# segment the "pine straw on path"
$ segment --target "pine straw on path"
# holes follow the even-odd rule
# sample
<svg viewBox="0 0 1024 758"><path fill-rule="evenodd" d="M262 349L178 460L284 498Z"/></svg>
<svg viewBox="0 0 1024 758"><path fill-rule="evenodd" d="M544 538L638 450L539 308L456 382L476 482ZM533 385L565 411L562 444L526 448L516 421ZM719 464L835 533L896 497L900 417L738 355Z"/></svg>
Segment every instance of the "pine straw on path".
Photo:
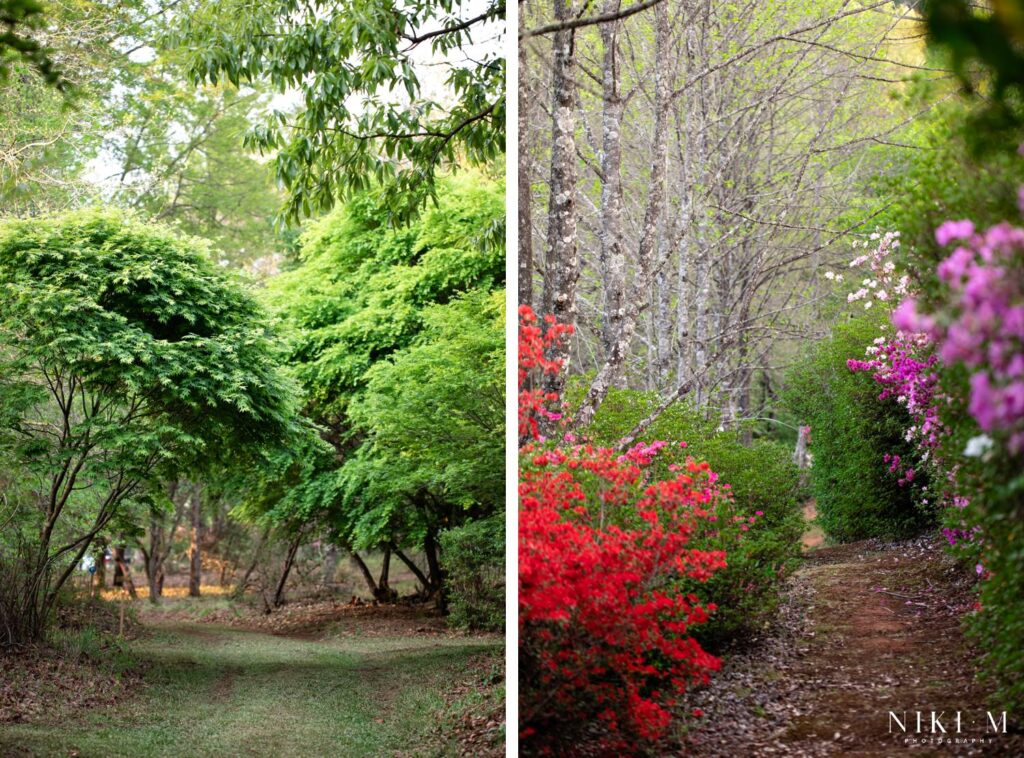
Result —
<svg viewBox="0 0 1024 758"><path fill-rule="evenodd" d="M993 735L986 714L986 690L974 680L975 654L961 633L961 618L974 604L969 579L944 552L939 539L930 537L892 544L869 541L808 551L806 563L791 580L789 598L772 633L742 651L725 654L723 669L708 688L692 693L687 706L702 708L704 715L683 738L689 754L705 756L823 756L842 755L887 758L910 752L915 755L1024 755L1024 734ZM939 719L948 732L931 734L931 712L944 713ZM906 735L894 723L890 734L890 711L906 723ZM923 712L923 734L916 734L916 711ZM955 713L962 713L962 732L956 734ZM1014 714L1009 714L1009 731L1015 731Z"/></svg>

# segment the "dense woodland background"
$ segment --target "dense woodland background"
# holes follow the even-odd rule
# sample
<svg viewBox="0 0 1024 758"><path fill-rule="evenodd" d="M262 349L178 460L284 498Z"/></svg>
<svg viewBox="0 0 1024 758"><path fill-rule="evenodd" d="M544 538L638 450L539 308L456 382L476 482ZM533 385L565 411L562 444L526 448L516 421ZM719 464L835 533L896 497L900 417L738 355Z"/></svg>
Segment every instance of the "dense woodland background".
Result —
<svg viewBox="0 0 1024 758"><path fill-rule="evenodd" d="M664 398L686 396L695 407L720 416L724 426L776 413L780 374L802 343L826 333L836 284L822 276L826 270L845 267L850 243L880 228L894 199L879 189L879 182L901 173L916 152L933 149L929 137L944 121L956 84L943 64L927 54L913 7L889 3L679 3L664 3L624 20L523 39L520 148L524 158L519 196L531 214L520 240L520 300L578 327L569 351L571 371L588 375L588 396L576 415L585 425L614 385L656 391ZM534 2L523 11L524 30L573 14L566 3L550 9ZM600 10L611 14L621 7L614 1Z"/></svg>
<svg viewBox="0 0 1024 758"><path fill-rule="evenodd" d="M287 600L289 587L392 602L401 591L452 613L455 625L496 630L503 627L504 105L503 4L306 2L46 2L8 1L1 7L8 34L0 40L0 363L0 483L0 576L0 638L5 648L43 640L58 608L85 585L125 587L157 604L165 588L185 586L194 597L211 585L270 611Z"/></svg>

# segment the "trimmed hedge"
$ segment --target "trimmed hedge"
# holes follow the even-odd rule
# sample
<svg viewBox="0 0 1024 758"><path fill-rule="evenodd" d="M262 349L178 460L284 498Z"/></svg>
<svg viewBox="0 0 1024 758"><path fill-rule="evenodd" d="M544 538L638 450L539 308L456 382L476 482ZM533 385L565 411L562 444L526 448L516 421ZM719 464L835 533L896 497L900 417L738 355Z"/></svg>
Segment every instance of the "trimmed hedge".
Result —
<svg viewBox="0 0 1024 758"><path fill-rule="evenodd" d="M682 402L667 409L644 435L645 441L664 440L675 443L686 441L685 450L673 444L656 460L655 475L662 479L670 478L667 466L680 463L686 456L707 461L723 483L730 485L737 511L757 518L757 526L745 534L741 550L730 547L725 569L719 570L709 582L689 588L704 600L719 607L708 623L695 630L695 636L710 648L729 640L746 636L763 627L773 616L781 596L782 583L799 562L803 528L802 503L809 497L788 447L764 439L745 446L738 431L718 431L716 419L706 420ZM597 444L613 446L660 402L655 393L618 389L611 391L584 435ZM693 547L718 549L718 544L697 544Z"/></svg>
<svg viewBox="0 0 1024 758"><path fill-rule="evenodd" d="M934 514L915 503L929 482L923 475L911 486L898 486L898 476L890 472L883 457L889 453L911 461L915 447L904 439L905 430L912 424L906 410L894 399L878 400L880 389L869 374L852 372L847 366L848 359L863 359L865 350L881 332L882 319L887 313L878 317L853 319L836 327L831 338L817 344L787 376L784 399L792 413L811 428L811 451L814 457L809 479L817 505L818 520L831 541L846 542L869 538L897 539L913 536L934 523Z"/></svg>

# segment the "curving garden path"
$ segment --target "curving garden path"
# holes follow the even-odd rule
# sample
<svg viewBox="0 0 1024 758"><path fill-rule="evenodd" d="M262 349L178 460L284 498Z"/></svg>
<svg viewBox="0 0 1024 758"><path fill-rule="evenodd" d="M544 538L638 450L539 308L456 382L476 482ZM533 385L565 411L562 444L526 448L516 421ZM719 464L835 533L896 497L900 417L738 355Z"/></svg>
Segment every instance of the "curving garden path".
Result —
<svg viewBox="0 0 1024 758"><path fill-rule="evenodd" d="M789 596L776 626L745 650L726 655L723 670L707 689L694 694L693 703L705 712L685 738L691 753L710 756L853 756L947 755L1024 756L1024 734L1015 734L1012 713L1007 734L994 734L985 707L986 690L974 680L974 653L961 632L960 617L974 605L969 581L932 537L897 543L869 541L806 550L806 563L791 580ZM933 710L945 734L930 722ZM916 712L922 712L921 732L917 731ZM956 733L956 712L960 711L960 732ZM1001 727L1001 714L992 714Z"/></svg>

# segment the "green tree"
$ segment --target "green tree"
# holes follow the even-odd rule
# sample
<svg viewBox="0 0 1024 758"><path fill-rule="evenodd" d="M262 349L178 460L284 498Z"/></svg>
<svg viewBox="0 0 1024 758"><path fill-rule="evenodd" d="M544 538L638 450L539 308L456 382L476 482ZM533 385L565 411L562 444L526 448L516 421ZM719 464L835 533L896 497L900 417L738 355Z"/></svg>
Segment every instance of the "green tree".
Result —
<svg viewBox="0 0 1024 758"><path fill-rule="evenodd" d="M361 194L331 215L312 224L302 237L299 267L268 281L267 300L280 316L294 370L306 393L306 412L323 430L334 451L328 470L315 471L316 478L335 476L340 495L323 516L336 542L349 549L393 548L403 561L402 548L424 548L432 569L423 582L437 590L441 574L436 547L438 532L464 518L494 512L500 502L503 403L500 399L503 334L495 300L504 283L504 250L489 243L504 217L503 186L472 170L438 182L438 205L417 216L409 226L393 227L382 222L383 190Z"/></svg>
<svg viewBox="0 0 1024 758"><path fill-rule="evenodd" d="M343 492L340 515L351 543L362 547L391 544L424 548L435 590L440 589L443 574L437 548L440 532L502 511L504 484L504 290L488 293L476 290L450 303L425 310L425 329L413 345L374 365L366 374L367 388L354 399L350 413L355 428L365 441L340 469Z"/></svg>
<svg viewBox="0 0 1024 758"><path fill-rule="evenodd" d="M106 148L117 161L119 174L115 197L119 203L141 211L156 220L171 223L185 233L212 241L219 259L238 265L270 257L284 247L273 222L281 200L268 167L242 146L243 137L261 111L263 98L257 93L242 94L229 85L197 89L182 82L181 73L171 62L149 70L136 96L126 103L118 119L122 125L116 140L108 140Z"/></svg>
<svg viewBox="0 0 1024 758"><path fill-rule="evenodd" d="M491 290L504 285L505 263L503 248L491 244L494 230L504 224L504 184L468 170L457 177L440 181L437 204L406 227L392 228L381 221L387 205L380 189L362 194L331 215L312 223L301 238L300 266L268 281L267 302L280 316L289 343L290 361L307 394L309 416L329 429L338 446L351 436L345 414L350 399L365 387L365 374L376 362L409 345L422 330L424 309L473 289Z"/></svg>
<svg viewBox="0 0 1024 758"><path fill-rule="evenodd" d="M382 182L385 188L383 209L394 219L407 220L435 190L438 169L456 169L461 161L484 165L504 153L505 67L498 39L503 31L504 0L489 0L481 8L463 0L414 0L405 3L358 0L283 0L256 4L243 0L220 3L193 2L184 14L179 37L187 51L189 69L197 81L243 83L267 82L281 92L299 90L303 105L292 115L280 112L253 133L253 144L275 155L276 178L290 191L284 214L292 220L331 208L337 199L347 199Z"/></svg>
<svg viewBox="0 0 1024 758"><path fill-rule="evenodd" d="M8 643L40 636L61 589L96 536L133 504L152 504L151 488L184 472L279 445L294 426L294 391L277 366L273 344L261 309L245 289L210 263L203 243L117 213L89 211L58 217L4 223L0 232L0 447L22 482L6 501L13 511L0 543L2 571L19 579L0 591L0 610Z"/></svg>

